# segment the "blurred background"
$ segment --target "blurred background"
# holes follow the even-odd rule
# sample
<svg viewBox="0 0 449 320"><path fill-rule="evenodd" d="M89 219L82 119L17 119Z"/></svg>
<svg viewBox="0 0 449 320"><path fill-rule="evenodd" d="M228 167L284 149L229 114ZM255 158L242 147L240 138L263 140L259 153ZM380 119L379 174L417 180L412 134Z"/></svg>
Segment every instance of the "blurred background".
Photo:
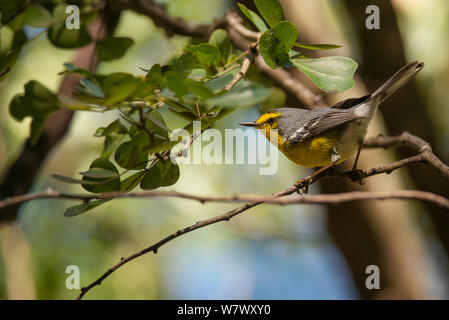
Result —
<svg viewBox="0 0 449 320"><path fill-rule="evenodd" d="M128 264L86 295L88 299L429 299L446 299L449 295L449 215L437 207L414 202L367 202L333 206L258 206L226 223L221 223L187 234L163 247L157 255L148 254ZM329 104L350 97L363 95L373 90L406 63L417 59L427 64L414 83L403 88L384 104L369 134L398 134L406 130L431 142L435 152L444 162L449 163L449 89L449 37L449 3L444 0L407 0L371 1L380 7L380 30L366 30L366 2L344 0L281 0L288 19L297 25L302 42L343 44L343 48L319 53L350 56L359 63L355 87L345 93L325 96ZM200 204L184 200L170 199L133 200L123 199L114 201L74 218L66 218L61 214L73 202L56 200L33 201L22 206L16 223L0 225L0 299L72 299L78 294L78 290L68 290L65 285L67 265L76 265L80 267L82 285L87 285L122 257L148 246L180 228L227 211L237 206L230 204ZM25 47L12 74L0 84L0 180L17 157L29 132L29 122L18 123L9 116L8 105L12 97L23 90L23 84L34 78L55 91L63 78L56 74L63 69L62 63L73 60L75 52L54 48L43 35ZM173 189L203 195L239 193L266 194L284 189L309 172L293 164L279 153L279 170L275 176L260 176L258 165L181 165L181 178ZM112 113L77 112L70 125L68 136L49 155L32 189L41 191L48 186L70 192L81 192L80 188L60 183L50 178L51 172L71 176L86 169L102 148L103 139L93 137L96 128L108 124L118 116ZM176 35L169 38L146 17L126 10L122 15L115 34L134 38L135 42L124 58L99 65L102 73L121 71L144 75L139 67L148 68L155 63L166 63L183 48L189 39ZM386 176L372 177L363 187L334 180L312 187L310 193L340 192L357 188L365 190L422 189L448 196L449 184L430 167L417 165ZM211 22L236 5L232 0L163 0L172 15L198 22ZM384 164L407 154L407 150L362 150L360 168L367 169ZM236 128L239 121L256 119L259 110L253 108L237 111L217 124L217 129ZM367 290L365 285L367 265L376 265L380 267L381 290ZM253 1L241 1L251 7Z"/></svg>

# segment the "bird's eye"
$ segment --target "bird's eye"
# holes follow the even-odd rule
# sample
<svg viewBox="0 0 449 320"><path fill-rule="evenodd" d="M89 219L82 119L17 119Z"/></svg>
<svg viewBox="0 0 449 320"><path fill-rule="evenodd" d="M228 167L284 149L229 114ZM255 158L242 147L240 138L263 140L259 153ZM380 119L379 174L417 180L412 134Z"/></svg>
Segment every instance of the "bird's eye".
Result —
<svg viewBox="0 0 449 320"><path fill-rule="evenodd" d="M267 123L271 125L272 124L274 123L275 119L273 118L271 118L267 120Z"/></svg>

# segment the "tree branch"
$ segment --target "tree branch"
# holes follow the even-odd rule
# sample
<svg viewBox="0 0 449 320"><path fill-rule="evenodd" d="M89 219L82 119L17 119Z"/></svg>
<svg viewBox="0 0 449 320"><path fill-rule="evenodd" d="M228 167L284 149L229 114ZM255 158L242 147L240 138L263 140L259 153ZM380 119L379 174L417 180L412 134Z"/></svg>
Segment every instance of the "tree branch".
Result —
<svg viewBox="0 0 449 320"><path fill-rule="evenodd" d="M185 234L212 224L229 220L239 214L262 203L278 204L283 205L304 203L313 204L336 204L349 201L364 200L406 199L417 199L434 203L449 209L449 200L445 198L429 192L416 191L412 190L387 191L373 192L350 192L338 194L304 195L286 199L279 198L291 194L298 190L298 187L291 187L287 189L270 196L236 196L214 197L201 197L171 192L160 191L157 196L165 195L170 196L186 198L199 201L203 203L207 201L220 202L240 202L253 201L226 213L215 217L197 222L189 226L179 230L148 247L127 257L122 257L118 263L109 269L99 278L87 286L82 288L81 292L77 298L79 301L89 291L94 287L101 284L110 274L127 263L147 253L152 252L156 254L159 248L172 240ZM152 192L145 195L153 195L156 193ZM140 196L143 194L134 194Z"/></svg>
<svg viewBox="0 0 449 320"><path fill-rule="evenodd" d="M228 83L225 87L225 91L229 91L246 75L248 71L251 64L251 58L252 57L248 56L246 57L245 57L242 63L239 71L232 80L232 81Z"/></svg>
<svg viewBox="0 0 449 320"><path fill-rule="evenodd" d="M169 36L176 34L193 37L197 37L202 38L207 37L224 22L220 20L213 24L197 24L178 18L172 16L166 11L165 6L157 3L152 0L106 0L107 3L113 8L117 10L124 10L129 9L141 14L145 15L152 19L153 23L164 30Z"/></svg>
<svg viewBox="0 0 449 320"><path fill-rule="evenodd" d="M395 170L414 163L428 163L443 174L449 180L449 167L433 154L432 150L429 144L422 139L407 132L400 134L402 135L389 137L380 135L378 137L366 139L363 145L364 148L383 148L407 146L419 151L417 155L406 158L381 167L371 169L367 171L337 171L332 168L321 173L312 178L306 177L307 185L314 183L324 178L337 177L349 178L353 181L361 181L372 176L385 173L388 174ZM142 197L146 198L153 197L172 197L196 200L200 202L233 202L252 201L279 204L285 204L277 200L272 201L263 196L242 196L238 195L215 197L204 197L191 195L174 191L155 191L139 193L113 192L109 192L96 195L80 195L61 193L50 188L45 191L31 194L25 194L6 198L0 201L0 209L5 207L22 203L33 200L47 198L75 200L89 201L97 199L133 198ZM306 203L328 203L326 202L317 202L311 197ZM300 189L298 186L292 193ZM416 198L418 199L425 200L424 198ZM191 137L192 141L196 137ZM182 156L181 152L178 156Z"/></svg>
<svg viewBox="0 0 449 320"><path fill-rule="evenodd" d="M235 216L253 207L263 203L283 205L302 204L336 204L344 202L362 200L374 200L397 199L420 200L436 204L449 210L449 200L441 196L429 192L410 190L367 192L349 192L337 194L303 195L287 198L280 198L299 191L303 186L297 185L271 195L232 195L213 197L192 195L175 191L154 191L139 193L110 192L97 195L77 195L61 193L50 188L42 192L7 198L0 201L0 208L21 203L32 200L47 198L89 201L97 199L132 198L173 197L198 201L202 203L211 202L249 202L233 210L210 219L204 220L177 231L156 243L140 251L120 260L121 261L106 271L103 275L86 287L82 288L78 299L82 298L89 290L98 285L113 272L128 262L148 252L156 253L159 248L168 242L184 234L221 221L228 221ZM449 167L434 155L429 144L420 138L405 132L399 136L391 137L380 136L373 138L365 139L364 148L383 148L407 146L419 151L417 155L397 161L385 166L355 173L351 171L343 172L332 170L328 170L307 181L308 185L325 178L334 177L347 177L354 181L383 173L387 173L410 164L421 162L427 162L442 173L448 178Z"/></svg>
<svg viewBox="0 0 449 320"><path fill-rule="evenodd" d="M449 179L449 167L438 158L433 152L430 144L422 139L407 132L403 132L400 136L388 137L380 135L377 137L365 140L364 145L365 148L373 148L382 147L386 148L390 147L407 146L413 148L420 153L416 156L404 159L404 165L412 163L421 162L428 163L436 169L447 179ZM387 169L385 172L389 172Z"/></svg>
<svg viewBox="0 0 449 320"><path fill-rule="evenodd" d="M154 191L134 193L114 192L109 192L96 195L79 195L62 193L51 188L47 188L45 191L39 192L7 198L0 201L0 208L7 206L39 199L53 199L80 200L84 202L95 200L107 200L123 198L151 198L160 197L185 199L197 201L203 204L209 202L231 203L246 202L253 202L283 205L296 204L337 204L343 202L362 200L406 199L410 199L421 200L434 203L443 207L449 208L449 200L443 197L428 192L408 190L377 192L351 192L335 194L308 195L304 194L294 198L284 199L280 199L275 195L239 195L239 194L220 196L201 196L169 190L167 191ZM282 195L290 194L298 190L299 186L292 189L288 189L281 192Z"/></svg>
<svg viewBox="0 0 449 320"><path fill-rule="evenodd" d="M82 298L89 290L98 285L113 272L128 262L148 252L156 253L159 248L170 241L184 234L221 221L228 221L235 216L249 209L262 203L266 203L283 205L304 203L317 204L335 204L347 201L363 200L402 199L416 199L434 203L449 209L449 200L445 198L432 193L412 190L369 192L350 192L337 194L303 195L287 198L280 198L294 193L300 190L300 186L294 186L269 196L250 195L246 196L236 195L213 197L198 196L172 191L155 191L143 193L106 193L98 195L73 195L60 193L51 189L38 193L12 197L0 201L0 208L36 199L53 198L89 201L95 199L107 199L129 197L173 197L194 200L201 202L250 202L228 212L209 219L200 221L176 232L148 247L121 260L88 286L81 289L78 299ZM260 33L244 28L240 17L234 12L230 11L224 19L210 25L197 25L168 15L163 6L156 4L151 0L106 0L111 4L120 9L130 9L144 14L150 17L156 25L162 27L170 33L198 37L207 37L215 29L222 26L226 28L234 45L242 50L246 50L257 42ZM417 150L420 154L393 163L386 166L372 169L367 172L359 173L358 177L365 178L376 174L387 173L404 166L419 162L427 162L444 174L449 179L449 168L433 154L429 145L420 138L405 133L397 137L380 137L366 140L364 147L390 147L402 145L407 145ZM306 104L310 108L325 106L321 96L313 93L288 72L282 69L274 70L268 67L261 56L257 55L254 60L258 68L269 76L288 92ZM307 183L314 183L320 179L335 176L347 176L353 180L352 173L328 170ZM247 56L242 64L240 72L226 88L230 89L241 80L249 67L251 61ZM249 42L246 38L257 41Z"/></svg>

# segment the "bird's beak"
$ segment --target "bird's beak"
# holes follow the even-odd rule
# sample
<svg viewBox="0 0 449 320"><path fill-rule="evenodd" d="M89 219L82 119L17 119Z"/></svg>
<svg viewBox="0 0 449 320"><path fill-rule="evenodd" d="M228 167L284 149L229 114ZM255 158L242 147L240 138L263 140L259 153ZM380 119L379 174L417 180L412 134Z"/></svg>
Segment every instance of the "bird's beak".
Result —
<svg viewBox="0 0 449 320"><path fill-rule="evenodd" d="M260 124L255 121L248 121L250 122L246 122L238 123L241 125L251 127L256 127L260 125Z"/></svg>

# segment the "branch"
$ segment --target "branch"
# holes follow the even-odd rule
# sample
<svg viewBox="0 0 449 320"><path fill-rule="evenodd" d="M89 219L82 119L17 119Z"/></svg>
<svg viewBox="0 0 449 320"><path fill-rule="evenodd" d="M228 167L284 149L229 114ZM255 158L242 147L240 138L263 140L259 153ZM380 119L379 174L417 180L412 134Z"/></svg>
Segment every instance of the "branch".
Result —
<svg viewBox="0 0 449 320"><path fill-rule="evenodd" d="M313 177L307 177L302 180L307 180L307 186L324 178L337 177L349 178L353 181L360 181L372 176L385 173L389 174L393 171L411 164L418 163L428 163L443 174L449 180L449 167L440 160L433 152L429 144L422 139L407 132L400 134L402 135L389 137L380 135L374 138L369 138L364 141L363 148L383 148L407 146L419 151L417 155L406 158L381 167L371 169L367 171L337 171L332 168L321 173ZM230 202L257 201L278 204L285 204L277 200L267 200L266 196L241 196L237 195L216 197L204 197L191 195L174 191L155 191L139 193L111 192L104 193L97 195L78 195L61 193L50 188L42 192L20 195L6 198L0 201L0 209L5 207L22 203L37 199L49 198L75 200L89 201L97 199L132 198L142 197L146 198L153 197L172 197L196 200L202 203L207 202ZM312 198L306 203L328 203L326 202L315 202ZM192 143L196 136L192 136L190 141ZM299 190L299 187L288 194ZM182 156L182 150L178 155ZM424 198L416 198L418 199L425 200ZM282 194L288 190L283 190Z"/></svg>
<svg viewBox="0 0 449 320"><path fill-rule="evenodd" d="M50 188L42 192L17 196L4 199L0 201L0 208L25 202L32 200L48 198L58 199L79 200L86 202L97 199L132 198L171 197L193 200L203 203L210 202L249 202L231 211L213 218L198 222L174 233L149 247L142 250L128 257L122 259L99 278L88 286L82 289L78 299L82 298L89 290L98 285L114 271L130 261L148 252L156 252L164 244L184 234L217 222L226 221L243 212L262 203L283 205L300 204L336 204L344 202L362 200L374 200L397 199L420 200L436 204L449 210L449 200L441 196L429 192L410 190L372 192L349 192L337 194L303 195L287 198L280 198L299 191L303 186L297 185L271 195L233 195L213 197L192 195L175 191L154 191L139 193L110 192L97 195L77 195L61 193ZM378 174L387 173L410 164L425 161L439 170L448 177L449 168L432 153L430 145L420 138L405 132L399 136L391 137L379 136L375 138L370 138L365 141L364 147L368 148L408 146L418 151L419 154L382 167L372 169L367 172L343 172L332 170L327 170L313 177L306 177L307 186L323 178L336 177L347 177L354 181L362 179Z"/></svg>
<svg viewBox="0 0 449 320"><path fill-rule="evenodd" d="M239 71L235 76L232 81L228 83L225 87L225 91L229 91L246 75L248 71L251 64L251 60L252 60L250 56L246 56L241 65L241 67Z"/></svg>
<svg viewBox="0 0 449 320"><path fill-rule="evenodd" d="M142 250L127 257L121 258L117 264L110 268L100 277L86 287L83 287L77 299L82 299L83 296L94 287L101 284L104 279L105 279L116 270L132 260L150 252L157 253L158 249L172 240L190 232L218 222L227 221L245 211L262 203L267 203L284 205L293 204L336 204L349 201L365 200L404 199L417 199L432 202L448 209L449 209L449 200L443 197L428 192L409 190L372 192L350 192L338 194L316 195L303 195L292 198L284 199L279 198L291 194L299 189L296 187L291 187L287 189L270 196L235 196L213 197L200 197L168 191L160 191L157 196L163 195L186 198L199 201L203 203L207 201L218 202L240 202L253 201L242 206L223 214L209 219L203 220L177 231L154 244ZM154 192L145 194L154 196ZM140 196L144 196L141 194L134 194Z"/></svg>
<svg viewBox="0 0 449 320"><path fill-rule="evenodd" d="M386 148L390 147L407 146L413 148L420 153L416 156L407 158L402 160L397 163L398 167L412 163L423 162L432 165L436 169L447 179L449 179L449 167L438 158L433 152L430 144L422 139L407 132L403 132L400 136L388 137L380 135L377 137L365 140L364 145L365 148L373 148L382 147ZM387 173L393 170L390 171L383 169ZM383 168L379 168L375 170L380 170Z"/></svg>
<svg viewBox="0 0 449 320"><path fill-rule="evenodd" d="M406 199L410 199L421 200L434 203L441 206L449 209L449 200L443 197L429 192L408 190L377 192L351 192L335 194L308 195L304 194L293 198L285 199L279 199L279 195L237 195L239 194L220 196L201 196L169 190L167 191L154 191L134 193L114 192L109 192L96 195L79 195L62 193L51 188L48 188L44 191L7 198L0 201L0 208L7 206L39 199L55 199L80 200L84 202L88 202L94 200L108 200L122 198L151 198L160 197L185 199L197 201L203 204L209 202L231 203L246 202L253 202L283 205L296 204L337 204L343 202L362 200ZM282 195L290 194L298 190L300 187L293 187L281 192Z"/></svg>
<svg viewBox="0 0 449 320"><path fill-rule="evenodd" d="M220 20L213 24L197 24L178 18L174 17L167 13L164 6L155 2L152 0L106 0L109 5L114 8L120 10L124 10L129 9L141 14L145 15L152 19L153 23L164 30L169 36L176 34L193 37L206 38L217 28L224 22Z"/></svg>

